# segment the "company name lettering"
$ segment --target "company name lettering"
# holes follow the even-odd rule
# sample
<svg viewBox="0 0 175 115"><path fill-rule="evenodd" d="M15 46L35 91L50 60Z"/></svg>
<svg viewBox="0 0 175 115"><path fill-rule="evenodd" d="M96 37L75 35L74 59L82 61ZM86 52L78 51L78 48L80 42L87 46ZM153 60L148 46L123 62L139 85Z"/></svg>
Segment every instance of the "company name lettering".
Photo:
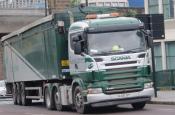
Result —
<svg viewBox="0 0 175 115"><path fill-rule="evenodd" d="M123 60L127 60L132 58L129 56L122 56L120 57L113 57L112 56L111 61Z"/></svg>

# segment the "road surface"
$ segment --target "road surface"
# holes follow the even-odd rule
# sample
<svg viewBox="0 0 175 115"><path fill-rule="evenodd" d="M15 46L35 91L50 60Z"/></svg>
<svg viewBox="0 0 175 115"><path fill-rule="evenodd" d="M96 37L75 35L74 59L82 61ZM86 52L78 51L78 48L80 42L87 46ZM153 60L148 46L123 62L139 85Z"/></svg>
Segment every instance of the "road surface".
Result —
<svg viewBox="0 0 175 115"><path fill-rule="evenodd" d="M100 108L92 110L90 114L93 115L118 115L116 114L121 115L175 115L175 105L159 105L147 104L145 108L142 110L137 111L132 109L133 108L129 105L125 105L119 106L113 109ZM62 112L54 111L47 110L41 102L36 102L31 106L25 106L13 105L13 101L12 103L11 99L1 99L0 97L0 115L80 115L74 111L71 110Z"/></svg>

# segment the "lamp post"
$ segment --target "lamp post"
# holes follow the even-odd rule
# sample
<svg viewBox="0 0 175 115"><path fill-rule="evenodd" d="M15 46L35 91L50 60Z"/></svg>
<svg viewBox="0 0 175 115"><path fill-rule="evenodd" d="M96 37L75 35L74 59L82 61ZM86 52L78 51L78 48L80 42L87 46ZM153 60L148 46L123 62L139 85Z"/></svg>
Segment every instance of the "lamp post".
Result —
<svg viewBox="0 0 175 115"><path fill-rule="evenodd" d="M45 16L47 16L47 0L45 0Z"/></svg>

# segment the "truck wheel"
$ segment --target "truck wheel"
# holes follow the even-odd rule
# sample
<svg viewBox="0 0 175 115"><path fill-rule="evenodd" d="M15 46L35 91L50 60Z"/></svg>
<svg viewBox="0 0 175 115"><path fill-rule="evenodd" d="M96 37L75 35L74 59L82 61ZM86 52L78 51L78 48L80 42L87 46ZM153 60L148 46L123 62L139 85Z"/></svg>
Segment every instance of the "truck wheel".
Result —
<svg viewBox="0 0 175 115"><path fill-rule="evenodd" d="M26 99L26 97L25 84L23 83L21 83L21 101L23 106L31 105L32 101L31 99Z"/></svg>
<svg viewBox="0 0 175 115"><path fill-rule="evenodd" d="M13 97L13 101L14 105L17 105L17 89L16 84L13 84L13 91L12 95Z"/></svg>
<svg viewBox="0 0 175 115"><path fill-rule="evenodd" d="M61 93L59 88L55 88L53 93L54 99L56 110L61 111L65 110L64 109L63 105L62 107L61 98Z"/></svg>
<svg viewBox="0 0 175 115"><path fill-rule="evenodd" d="M132 106L135 110L140 110L144 108L146 103L147 102L140 102L136 103L133 103Z"/></svg>
<svg viewBox="0 0 175 115"><path fill-rule="evenodd" d="M47 109L51 110L54 109L53 98L52 100L51 96L49 92L49 89L47 88L46 87L45 92L44 98Z"/></svg>
<svg viewBox="0 0 175 115"><path fill-rule="evenodd" d="M17 104L20 105L22 104L21 99L21 90L20 85L21 84L17 83Z"/></svg>
<svg viewBox="0 0 175 115"><path fill-rule="evenodd" d="M82 88L80 86L76 86L76 87L73 94L75 95L73 95L74 99L73 97L74 105L75 107L77 112L83 114L87 113L89 109L89 105L86 105L85 106L83 97L82 92Z"/></svg>

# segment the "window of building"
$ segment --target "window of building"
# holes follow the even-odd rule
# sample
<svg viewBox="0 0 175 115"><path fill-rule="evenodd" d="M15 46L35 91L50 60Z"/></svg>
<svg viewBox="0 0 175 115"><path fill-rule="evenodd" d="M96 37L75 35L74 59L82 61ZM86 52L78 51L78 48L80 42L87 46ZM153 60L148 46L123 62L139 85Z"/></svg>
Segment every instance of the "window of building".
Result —
<svg viewBox="0 0 175 115"><path fill-rule="evenodd" d="M148 0L149 8L149 13L152 14L157 14L159 12L159 8L157 7L159 7L158 2L158 0Z"/></svg>
<svg viewBox="0 0 175 115"><path fill-rule="evenodd" d="M111 2L105 2L105 6L111 6Z"/></svg>
<svg viewBox="0 0 175 115"><path fill-rule="evenodd" d="M164 17L165 19L169 19L174 17L174 1L172 0L163 0L163 7Z"/></svg>
<svg viewBox="0 0 175 115"><path fill-rule="evenodd" d="M119 2L118 5L120 7L125 7L125 2Z"/></svg>
<svg viewBox="0 0 175 115"><path fill-rule="evenodd" d="M89 6L96 6L96 3L92 2L94 3L89 3Z"/></svg>
<svg viewBox="0 0 175 115"><path fill-rule="evenodd" d="M125 3L125 7L128 7L129 5L126 1Z"/></svg>
<svg viewBox="0 0 175 115"><path fill-rule="evenodd" d="M115 7L119 6L118 5L118 2L112 2L112 6Z"/></svg>
<svg viewBox="0 0 175 115"><path fill-rule="evenodd" d="M98 6L104 6L104 2L100 2L99 1Z"/></svg>
<svg viewBox="0 0 175 115"><path fill-rule="evenodd" d="M167 65L167 69L175 69L175 41L171 42L166 42L165 46L166 44L166 51Z"/></svg>
<svg viewBox="0 0 175 115"><path fill-rule="evenodd" d="M161 43L154 43L154 48L155 62L155 67L156 71L161 71L162 69L162 58L161 47Z"/></svg>

